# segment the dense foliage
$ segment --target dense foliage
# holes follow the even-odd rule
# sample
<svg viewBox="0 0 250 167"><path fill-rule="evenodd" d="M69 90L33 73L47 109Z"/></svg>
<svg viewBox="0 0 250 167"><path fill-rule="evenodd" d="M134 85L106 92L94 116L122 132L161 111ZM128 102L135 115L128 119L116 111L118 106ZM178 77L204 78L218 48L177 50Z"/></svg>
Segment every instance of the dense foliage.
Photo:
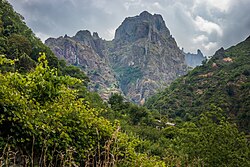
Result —
<svg viewBox="0 0 250 167"><path fill-rule="evenodd" d="M163 92L154 96L146 103L146 107L139 106L125 101L121 95L114 94L106 104L96 93L89 92L86 88L88 78L77 67L67 66L65 62L57 59L53 54L32 32L25 24L21 15L17 14L6 0L0 0L0 119L0 166L130 166L250 166L250 147L244 133L240 132L238 128L245 132L249 132L249 109L250 105L249 74L250 38L240 44L225 51L221 50L208 62L202 66L198 67L185 76L179 79ZM119 69L125 79L123 84L134 82L136 78L141 77L140 69L135 68L131 69ZM125 75L131 75L132 80L127 80Z"/></svg>
<svg viewBox="0 0 250 167"><path fill-rule="evenodd" d="M239 44L226 50L220 49L213 57L213 58L203 65L195 68L186 75L178 79L165 90L157 94L147 101L146 106L149 108L159 110L163 115L167 115L172 118L180 118L185 121L189 121L194 117L209 109L211 104L221 108L226 116L230 119L232 123L236 123L241 130L247 133L250 133L250 112L250 89L249 85L250 81L250 36L246 40Z"/></svg>
<svg viewBox="0 0 250 167"><path fill-rule="evenodd" d="M144 141L137 150L139 151L161 157L168 166L180 165L203 166L246 166L250 165L250 147L244 134L239 132L237 126L229 122L224 115L222 109L211 104L209 110L195 117L191 120L186 122L171 119L165 115L163 115L156 110L149 110L144 107L141 107L124 101L120 95L114 94L109 100L112 110L105 116L112 120L115 118L119 120L124 131L129 132L139 137ZM170 121L174 121L177 123L173 125Z"/></svg>
<svg viewBox="0 0 250 167"><path fill-rule="evenodd" d="M56 69L50 69L43 55L39 59L40 63L35 70L26 74L21 74L17 72L5 72L0 74L0 148L1 163L7 166L14 163L44 166L83 165L91 166L98 165L122 165L131 166L131 164L144 164L159 165L164 163L147 157L143 154L136 154L135 148L141 141L120 132L120 126L118 122L112 124L107 120L100 116L103 110L91 107L86 99L78 97L77 89L71 89L75 84L81 82L80 80L66 76L58 76ZM7 63L14 63L10 60L0 56L0 64Z"/></svg>
<svg viewBox="0 0 250 167"><path fill-rule="evenodd" d="M48 47L43 44L24 23L22 16L15 12L9 3L4 0L0 0L0 63L0 121L0 164L7 166L12 165L37 166L76 166L80 165L91 166L138 166L142 165L151 166L162 166L165 164L153 157L149 157L144 154L134 152L140 140L120 132L120 127L119 122L110 123L99 114L105 112L106 106L96 93L87 92L86 86L88 78L77 68L73 66L67 66L65 62L57 59ZM47 59L44 56L46 53ZM72 78L68 76L77 77Z"/></svg>
<svg viewBox="0 0 250 167"><path fill-rule="evenodd" d="M139 79L141 79L143 75L139 67L117 67L119 68L115 68L116 73L119 75L120 76L118 76L121 87L121 88L125 94L128 93L128 85L132 83L134 83Z"/></svg>

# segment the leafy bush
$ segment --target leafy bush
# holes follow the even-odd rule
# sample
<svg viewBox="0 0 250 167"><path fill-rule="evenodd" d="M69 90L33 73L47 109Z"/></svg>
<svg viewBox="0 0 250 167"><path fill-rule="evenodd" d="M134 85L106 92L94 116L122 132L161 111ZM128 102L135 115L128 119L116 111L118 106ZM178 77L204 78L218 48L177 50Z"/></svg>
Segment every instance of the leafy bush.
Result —
<svg viewBox="0 0 250 167"><path fill-rule="evenodd" d="M22 164L29 160L28 164L32 165L47 166L80 165L92 166L99 163L100 166L106 164L129 164L137 162L142 163L138 156L142 158L146 156L145 154L137 155L134 148L139 144L140 140L130 137L120 132L120 128L119 123L112 124L107 120L100 116L102 110L91 107L84 98L79 98L77 94L77 90L71 88L76 84L81 82L81 80L67 76L58 76L57 70L49 67L44 55L39 58L39 63L35 70L25 74L21 74L17 72L10 72L0 73L0 137L1 135L0 143L1 147L0 160L4 160L6 165L9 163L13 165L13 163ZM16 162L10 161L8 157L11 151L16 153ZM0 57L0 64L7 63L14 64L14 61Z"/></svg>

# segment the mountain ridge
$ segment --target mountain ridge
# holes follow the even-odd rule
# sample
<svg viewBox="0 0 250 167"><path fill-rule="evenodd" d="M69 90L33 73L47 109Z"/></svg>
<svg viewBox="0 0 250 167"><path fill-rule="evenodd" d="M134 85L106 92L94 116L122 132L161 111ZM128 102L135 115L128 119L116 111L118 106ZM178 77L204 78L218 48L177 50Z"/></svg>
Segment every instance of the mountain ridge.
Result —
<svg viewBox="0 0 250 167"><path fill-rule="evenodd" d="M93 35L87 30L81 30L77 32L75 36L69 38L75 41L71 41L71 42L80 44L83 48L91 47L92 51L91 52L96 55L95 62L97 65L103 61L108 65L103 71L101 66L95 74L99 74L93 82L99 82L104 85L101 89L105 89L105 95L100 95L107 100L112 92L108 93L111 85L116 85L116 92L123 94L131 101L143 104L145 100L156 92L156 90L164 87L170 84L176 78L186 73L187 68L184 62L184 57L175 40L170 33L161 15L157 14L153 15L145 11L139 15L132 17L127 17L116 30L115 36L112 41L105 41L100 38L97 33L93 33ZM72 61L67 61L67 55L61 56L55 49L60 49L61 48L54 45L58 39L66 42L66 38L60 37L62 38L51 38L45 41L45 44L51 48L53 52L61 58L66 58L67 62L72 64ZM85 62L82 61L81 66L88 63L88 58L83 55L85 53L75 52L75 55L70 55L74 58L79 53ZM100 76L107 75L107 71L115 78L116 82L112 79L111 83L108 77L100 82ZM89 74L89 70L81 69ZM90 81L94 74L90 74ZM100 93L100 89L95 89ZM105 82L109 82L109 84L104 84Z"/></svg>
<svg viewBox="0 0 250 167"><path fill-rule="evenodd" d="M204 112L210 110L211 105L218 107L223 111L224 115L230 119L232 123L236 123L241 131L248 133L250 128L249 120L250 100L249 102L250 89L249 85L250 79L250 58L249 60L250 52L250 39L249 37L242 42L225 50L221 47L208 62L202 65L197 67L186 75L178 79L162 92L155 95L148 100L146 104L149 108L160 110L164 114L168 115L172 118L182 118L185 122Z"/></svg>
<svg viewBox="0 0 250 167"><path fill-rule="evenodd" d="M206 58L203 54L199 48L197 51L197 53L189 53L191 52L185 53L183 50L183 52L185 56L185 61L188 66L194 68L197 66L202 64L202 62L206 60Z"/></svg>

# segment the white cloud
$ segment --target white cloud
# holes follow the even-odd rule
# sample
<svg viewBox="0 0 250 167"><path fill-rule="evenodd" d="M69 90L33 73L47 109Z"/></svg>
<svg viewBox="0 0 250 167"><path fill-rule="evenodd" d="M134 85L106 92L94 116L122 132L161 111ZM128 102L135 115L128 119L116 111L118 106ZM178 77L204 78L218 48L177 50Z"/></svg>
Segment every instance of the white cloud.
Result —
<svg viewBox="0 0 250 167"><path fill-rule="evenodd" d="M220 36L224 35L223 34L223 31L221 27L217 24L213 22L211 22L199 16L196 16L195 20L194 21L194 22L196 26L199 30L207 33L210 34L214 32L215 32Z"/></svg>
<svg viewBox="0 0 250 167"><path fill-rule="evenodd" d="M208 51L212 49L215 49L217 47L217 43L215 42L210 42L206 44L202 44L203 47Z"/></svg>
<svg viewBox="0 0 250 167"><path fill-rule="evenodd" d="M231 1L233 0L206 0L207 3L213 7L218 9L222 12L227 12L229 9L231 5Z"/></svg>
<svg viewBox="0 0 250 167"><path fill-rule="evenodd" d="M195 36L197 37L193 38L193 42L196 43L200 43L203 42L201 43L206 42L208 41L208 37L204 35L198 35L200 36Z"/></svg>
<svg viewBox="0 0 250 167"><path fill-rule="evenodd" d="M144 4L140 1L142 0L128 0L127 2L123 3L123 5L127 11L132 7L137 6L144 6Z"/></svg>
<svg viewBox="0 0 250 167"><path fill-rule="evenodd" d="M154 2L152 6L154 8L162 10L163 8L160 4L159 2Z"/></svg>
<svg viewBox="0 0 250 167"><path fill-rule="evenodd" d="M192 9L194 9L200 6L205 6L207 11L211 10L216 9L220 11L220 12L224 12L224 13L228 12L230 8L233 4L233 1L235 0L193 0L194 4Z"/></svg>
<svg viewBox="0 0 250 167"><path fill-rule="evenodd" d="M104 39L108 40L112 40L114 38L115 34L115 32L116 28L109 28L111 29L107 29L104 33L104 34L106 38Z"/></svg>

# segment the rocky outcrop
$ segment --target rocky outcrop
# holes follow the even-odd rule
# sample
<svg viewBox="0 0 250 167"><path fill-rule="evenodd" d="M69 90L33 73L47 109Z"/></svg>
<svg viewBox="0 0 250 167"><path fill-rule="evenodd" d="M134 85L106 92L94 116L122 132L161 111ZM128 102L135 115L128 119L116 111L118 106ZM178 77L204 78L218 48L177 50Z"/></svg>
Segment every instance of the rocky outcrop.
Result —
<svg viewBox="0 0 250 167"><path fill-rule="evenodd" d="M177 77L186 73L186 66L184 63L184 56L171 35L161 15L152 15L145 11L138 16L126 18L116 31L114 40L113 41L113 47L109 52L111 64L117 75L122 90L128 98L137 103L142 103L148 97L154 94L157 90L167 86Z"/></svg>
<svg viewBox="0 0 250 167"><path fill-rule="evenodd" d="M90 79L89 89L92 91L97 91L103 99L107 100L111 93L117 92L121 92L118 86L119 84L111 67L109 61L102 53L102 40L97 33L93 33L93 37L89 31L85 30L86 31L79 31L75 36L71 37L66 36L57 38L50 38L45 41L45 44L49 46L58 58L66 60L67 63L77 66L83 70L87 75Z"/></svg>
<svg viewBox="0 0 250 167"><path fill-rule="evenodd" d="M196 54L192 53L184 53L185 57L185 62L188 66L193 68L202 64L203 61L207 59L206 58L200 50L198 49Z"/></svg>
<svg viewBox="0 0 250 167"><path fill-rule="evenodd" d="M69 64L73 64L78 66L87 73L92 83L91 90L97 90L105 99L112 92L121 90L122 94L130 100L134 102L143 104L148 97L154 94L157 90L165 87L178 77L186 73L187 69L185 62L184 55L177 45L174 38L171 35L161 15L155 14L153 15L145 11L138 16L126 18L118 28L115 34L115 38L111 41L102 40L97 33L93 33L93 35L87 30L77 32L76 36L70 37L66 36L55 39L51 38L46 41L46 43L59 58L65 59Z"/></svg>

